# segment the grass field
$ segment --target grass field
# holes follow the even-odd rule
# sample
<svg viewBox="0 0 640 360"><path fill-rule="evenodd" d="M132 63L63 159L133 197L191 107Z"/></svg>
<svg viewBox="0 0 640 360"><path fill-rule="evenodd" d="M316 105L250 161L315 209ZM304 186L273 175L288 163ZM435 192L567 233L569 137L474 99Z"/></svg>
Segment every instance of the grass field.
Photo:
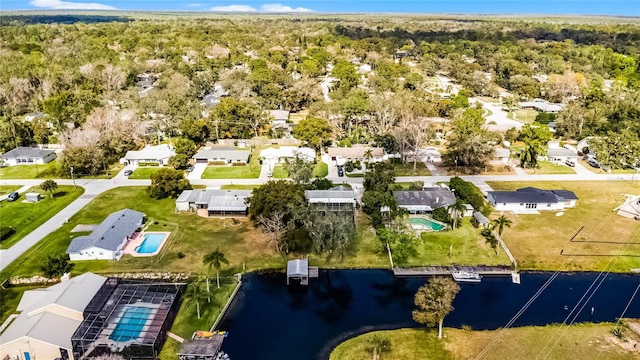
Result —
<svg viewBox="0 0 640 360"><path fill-rule="evenodd" d="M546 161L538 161L538 168L530 169L525 169L525 172L529 174L575 174L575 172L572 168L568 166Z"/></svg>
<svg viewBox="0 0 640 360"><path fill-rule="evenodd" d="M594 182L490 182L489 185L495 190L512 190L529 186L533 186L544 189L564 189L574 191L579 199L575 208L566 210L562 216L556 216L556 212L542 212L538 214L524 215L504 214L514 222L511 228L504 229L503 238L522 269L578 271L595 271L608 270L620 272L628 272L630 268L640 268L640 223L617 215L611 211L625 200L622 194L640 194L640 185L622 181ZM570 239L580 231L574 240L583 242L571 242Z"/></svg>
<svg viewBox="0 0 640 360"><path fill-rule="evenodd" d="M140 167L136 168L133 172L133 173L127 178L136 180L137 179L150 179L150 176L163 168L159 166L154 166L156 167Z"/></svg>
<svg viewBox="0 0 640 360"><path fill-rule="evenodd" d="M322 178L328 176L328 164L325 163L320 161L321 162L318 162L314 168L313 175L311 175L315 178L319 178L318 177Z"/></svg>
<svg viewBox="0 0 640 360"><path fill-rule="evenodd" d="M431 172L427 168L425 164L421 162L416 162L416 169L414 172L414 166L413 162L408 162L401 164L397 164L399 163L394 164L394 176L430 176Z"/></svg>
<svg viewBox="0 0 640 360"><path fill-rule="evenodd" d="M21 188L23 186L17 185L0 185L0 195L6 195Z"/></svg>
<svg viewBox="0 0 640 360"><path fill-rule="evenodd" d="M599 359L616 360L637 359L640 350L627 350L615 345L615 339L609 332L615 324L607 323L592 324L586 323L563 327L558 324L538 327L528 327L510 328L488 348L483 358L495 360L505 360L520 359L524 360L543 359L557 360L574 359ZM382 354L383 360L462 359L474 359L498 334L500 330L484 331L465 330L449 328L444 328L444 338L438 341L436 329L423 329L419 328L372 332L348 340L339 345L331 354L330 360L368 360L372 358L372 351L368 342L375 334L388 338L391 343L391 350ZM640 340L637 335L628 330L630 344Z"/></svg>
<svg viewBox="0 0 640 360"><path fill-rule="evenodd" d="M0 249L6 249L10 247L32 231L41 225L85 192L81 186L74 190L73 186L60 185L51 198L49 193L46 193L38 187L34 187L28 190L38 192L43 195L43 199L37 203L22 202L26 199L24 193L16 202L10 202L4 201L0 202L0 223L4 226L8 226L14 228L16 232L7 239L0 243Z"/></svg>
<svg viewBox="0 0 640 360"><path fill-rule="evenodd" d="M17 165L0 168L0 179L25 179L48 178L57 178L56 172L57 168L57 162L55 160L49 163L40 165Z"/></svg>
<svg viewBox="0 0 640 360"><path fill-rule="evenodd" d="M259 178L261 169L259 165L252 165L238 166L208 166L205 170L201 178L204 179L238 179Z"/></svg>
<svg viewBox="0 0 640 360"><path fill-rule="evenodd" d="M257 184L248 185L228 184L227 185L223 185L222 184L221 189L226 190L252 190L256 187L261 186Z"/></svg>
<svg viewBox="0 0 640 360"><path fill-rule="evenodd" d="M278 179L284 179L288 177L288 174L283 165L276 165L278 166L274 166L272 177Z"/></svg>
<svg viewBox="0 0 640 360"><path fill-rule="evenodd" d="M522 122L529 123L534 122L538 112L534 110L520 109L519 109L512 112L508 113L508 118L510 119L514 119Z"/></svg>

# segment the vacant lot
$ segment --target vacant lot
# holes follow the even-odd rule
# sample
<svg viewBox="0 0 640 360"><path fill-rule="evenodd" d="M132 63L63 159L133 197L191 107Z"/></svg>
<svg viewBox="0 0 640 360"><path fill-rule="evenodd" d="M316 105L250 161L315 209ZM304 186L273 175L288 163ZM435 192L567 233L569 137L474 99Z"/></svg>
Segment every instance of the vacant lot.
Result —
<svg viewBox="0 0 640 360"><path fill-rule="evenodd" d="M16 202L10 202L4 201L0 202L0 223L4 226L12 227L16 232L5 240L0 243L0 249L6 249L10 247L32 231L41 225L85 192L81 186L74 190L73 186L68 186L60 185L51 198L49 193L46 193L38 187L33 187L26 192L34 191L38 192L45 197L39 202L35 203L24 202L26 196L22 193L20 197Z"/></svg>
<svg viewBox="0 0 640 360"><path fill-rule="evenodd" d="M538 161L538 168L530 169L524 169L529 174L575 174L575 172L572 168L568 166L546 161Z"/></svg>
<svg viewBox="0 0 640 360"><path fill-rule="evenodd" d="M408 162L400 164L394 164L394 176L430 176L431 173L423 162L418 162L417 161L415 171L413 162Z"/></svg>
<svg viewBox="0 0 640 360"><path fill-rule="evenodd" d="M40 165L19 165L0 168L0 179L25 179L48 178L53 178L58 177L56 173L57 167L57 161L53 161L49 163Z"/></svg>
<svg viewBox="0 0 640 360"><path fill-rule="evenodd" d="M160 170L163 167L156 166L154 167L139 167L134 170L132 174L127 177L130 179L150 179L150 176Z"/></svg>
<svg viewBox="0 0 640 360"><path fill-rule="evenodd" d="M260 174L261 167L258 165L252 165L238 166L208 166L205 170L201 178L204 179L237 179L258 178Z"/></svg>
<svg viewBox="0 0 640 360"><path fill-rule="evenodd" d="M625 350L612 344L609 332L615 324L602 323L598 324L576 324L569 327L554 325L539 327L523 327L507 329L487 350L483 359L501 360L522 359L595 359L600 358L610 360L637 359L638 351ZM445 339L437 340L437 331L432 329L403 329L368 333L346 341L338 346L331 355L330 360L367 360L372 358L372 351L368 342L374 335L384 336L391 341L391 351L382 354L382 360L457 359L475 359L498 334L500 330L486 331L475 331L445 328L444 331ZM631 341L638 341L636 334Z"/></svg>
<svg viewBox="0 0 640 360"><path fill-rule="evenodd" d="M574 191L579 198L576 208L566 210L562 216L556 216L557 212L542 212L538 214L525 215L505 214L514 223L511 227L504 230L503 238L518 262L519 267L524 269L547 270L584 271L589 270L593 271L608 270L623 272L628 272L630 268L640 268L640 223L617 215L611 211L625 200L622 194L640 194L640 185L621 181L613 181L607 182L597 181L595 182L492 182L488 184L495 190L510 190L530 186L546 189L564 189ZM575 235L574 242L569 241Z"/></svg>

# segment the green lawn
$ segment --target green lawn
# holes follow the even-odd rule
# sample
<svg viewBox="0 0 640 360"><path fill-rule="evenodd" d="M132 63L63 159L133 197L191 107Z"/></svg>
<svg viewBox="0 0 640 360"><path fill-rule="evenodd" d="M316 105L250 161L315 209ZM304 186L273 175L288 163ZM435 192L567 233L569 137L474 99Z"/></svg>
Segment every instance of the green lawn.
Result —
<svg viewBox="0 0 640 360"><path fill-rule="evenodd" d="M283 179L288 178L288 174L283 165L276 165L278 166L274 166L272 177L278 179Z"/></svg>
<svg viewBox="0 0 640 360"><path fill-rule="evenodd" d="M538 164L539 167L534 169L524 169L529 174L575 174L575 172L572 168L568 166L546 161L539 161Z"/></svg>
<svg viewBox="0 0 640 360"><path fill-rule="evenodd" d="M495 251L480 234L480 230L472 226L469 217L462 219L462 226L457 229L452 231L430 232L425 232L420 235L423 242L418 248L418 254L415 259L410 260L409 265L424 265L428 264L449 265L455 264L474 265L509 265L510 261L502 249L499 247L497 256ZM451 246L453 244L451 254L449 254Z"/></svg>
<svg viewBox="0 0 640 360"><path fill-rule="evenodd" d="M516 110L515 111L515 119L527 123L534 122L536 117L538 114L538 112L534 110L520 109Z"/></svg>
<svg viewBox="0 0 640 360"><path fill-rule="evenodd" d="M0 249L6 249L10 247L39 226L41 225L85 192L81 186L74 190L73 186L60 185L54 194L53 198L38 187L33 187L28 191L35 191L41 193L44 197L39 203L32 203L22 202L26 199L24 193L16 202L10 202L4 201L0 202L0 217L2 225L12 227L17 231L7 239L0 243Z"/></svg>
<svg viewBox="0 0 640 360"><path fill-rule="evenodd" d="M314 178L318 178L318 177L322 178L328 176L328 164L325 163L320 161L321 162L318 162L314 168L313 175Z"/></svg>
<svg viewBox="0 0 640 360"><path fill-rule="evenodd" d="M372 358L372 351L368 342L375 334L390 339L390 351L382 354L382 360L463 359L475 359L493 339L497 340L489 348L484 358L495 360L530 359L543 358L553 360L576 359L606 359L614 360L637 359L637 353L613 344L609 332L615 325L611 323L579 323L568 327L559 325L533 326L510 328L497 339L500 330L477 331L448 328L444 328L444 339L438 340L436 329L402 329L367 333L341 343L331 354L330 360L368 360ZM628 329L626 333L631 343L639 341L640 337Z"/></svg>
<svg viewBox="0 0 640 360"><path fill-rule="evenodd" d="M398 163L394 164L394 176L430 176L431 172L427 168L425 164L421 162L416 162L416 169L414 172L414 166L413 162L408 162L400 164Z"/></svg>
<svg viewBox="0 0 640 360"><path fill-rule="evenodd" d="M208 166L205 170L201 178L204 179L238 179L259 178L261 169L260 166L250 165L244 166Z"/></svg>
<svg viewBox="0 0 640 360"><path fill-rule="evenodd" d="M55 178L60 177L56 174L58 162L55 160L49 163L40 165L17 165L0 168L0 179L25 179L48 178Z"/></svg>
<svg viewBox="0 0 640 360"><path fill-rule="evenodd" d="M0 185L0 195L6 195L21 188L23 186L17 185Z"/></svg>
<svg viewBox="0 0 640 360"><path fill-rule="evenodd" d="M150 176L163 168L159 166L154 166L156 167L139 167L135 169L131 175L129 175L128 179L150 179Z"/></svg>
<svg viewBox="0 0 640 360"><path fill-rule="evenodd" d="M226 190L252 190L261 185L256 184L248 185L228 184L227 185L223 185L222 184L221 189Z"/></svg>
<svg viewBox="0 0 640 360"><path fill-rule="evenodd" d="M640 194L640 185L622 181L566 182L491 182L487 183L495 190L513 190L524 187L532 186L544 189L564 189L573 191L579 199L575 208L565 210L563 216L556 216L556 212L542 211L538 214L522 215L504 213L514 223L511 227L504 230L503 239L518 262L519 268L529 270L600 271L605 269L617 272L628 272L630 268L640 268L640 249L636 246L624 244L633 241L637 244L637 237L640 230L640 223L617 215L611 211L625 200L622 194ZM570 240L583 227L572 243ZM493 214L494 219L500 214Z"/></svg>

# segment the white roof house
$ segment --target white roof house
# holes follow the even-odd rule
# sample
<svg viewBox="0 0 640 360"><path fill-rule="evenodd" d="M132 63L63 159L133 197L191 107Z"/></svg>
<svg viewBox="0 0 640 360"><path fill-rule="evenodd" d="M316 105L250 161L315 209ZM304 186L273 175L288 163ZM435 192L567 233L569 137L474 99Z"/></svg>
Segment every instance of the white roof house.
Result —
<svg viewBox="0 0 640 360"><path fill-rule="evenodd" d="M21 165L44 164L50 162L56 158L56 153L52 150L29 147L17 147L1 155L1 157L8 165Z"/></svg>
<svg viewBox="0 0 640 360"><path fill-rule="evenodd" d="M314 161L316 157L316 153L315 150L307 147L283 146L277 148L269 148L265 149L260 152L260 158L269 160L273 160L277 162L282 162L286 159L290 158L294 158L296 155L303 159L307 161Z"/></svg>
<svg viewBox="0 0 640 360"><path fill-rule="evenodd" d="M171 157L176 155L175 150L171 146L164 144L154 146L148 145L141 150L133 151L128 151L125 156L121 161L121 163L129 164L152 163L157 163L160 165L166 165Z"/></svg>
<svg viewBox="0 0 640 360"><path fill-rule="evenodd" d="M252 195L250 190L224 190L205 189L201 190L187 190L183 191L176 201L176 210L181 211L195 211L202 215L211 216L231 216L236 215L243 216L247 216L248 206L245 200Z"/></svg>
<svg viewBox="0 0 640 360"><path fill-rule="evenodd" d="M106 280L106 278L92 273L86 273L70 280L54 285L49 288L25 291L17 309L22 312L0 336L0 354L6 355L13 359L22 359L26 357L25 352L32 359L50 359L61 358L63 349L71 360L73 357L71 339L75 331L83 319L83 311Z"/></svg>
<svg viewBox="0 0 640 360"><path fill-rule="evenodd" d="M565 104L551 103L545 100L539 99L534 99L533 101L527 102L521 102L520 107L524 109L533 109L541 112L552 113L557 113L565 107Z"/></svg>

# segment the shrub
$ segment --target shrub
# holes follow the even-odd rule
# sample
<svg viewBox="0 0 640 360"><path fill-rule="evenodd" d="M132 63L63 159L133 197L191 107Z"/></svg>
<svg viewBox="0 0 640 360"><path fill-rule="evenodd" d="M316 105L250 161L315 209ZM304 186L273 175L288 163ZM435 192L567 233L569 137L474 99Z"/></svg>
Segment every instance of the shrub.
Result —
<svg viewBox="0 0 640 360"><path fill-rule="evenodd" d="M139 165L137 166L159 166L159 163L157 162L142 162L137 164Z"/></svg>
<svg viewBox="0 0 640 360"><path fill-rule="evenodd" d="M231 165L233 166L246 166L246 163L242 162L236 162Z"/></svg>
<svg viewBox="0 0 640 360"><path fill-rule="evenodd" d="M432 218L435 220L445 223L450 223L451 219L450 215L446 207L442 207L434 210L432 214Z"/></svg>
<svg viewBox="0 0 640 360"><path fill-rule="evenodd" d="M476 211L482 211L485 207L485 202L484 197L480 191L473 183L465 181L459 177L455 177L450 180L449 186L455 193L456 197L472 205Z"/></svg>
<svg viewBox="0 0 640 360"><path fill-rule="evenodd" d="M2 241L9 238L9 237L15 233L15 231L13 228L9 227L0 227L0 241Z"/></svg>
<svg viewBox="0 0 640 360"><path fill-rule="evenodd" d="M208 165L226 165L226 162L224 161L210 161L209 160Z"/></svg>
<svg viewBox="0 0 640 360"><path fill-rule="evenodd" d="M182 252L178 252L177 255L178 258L181 259L185 257L186 255Z"/></svg>

